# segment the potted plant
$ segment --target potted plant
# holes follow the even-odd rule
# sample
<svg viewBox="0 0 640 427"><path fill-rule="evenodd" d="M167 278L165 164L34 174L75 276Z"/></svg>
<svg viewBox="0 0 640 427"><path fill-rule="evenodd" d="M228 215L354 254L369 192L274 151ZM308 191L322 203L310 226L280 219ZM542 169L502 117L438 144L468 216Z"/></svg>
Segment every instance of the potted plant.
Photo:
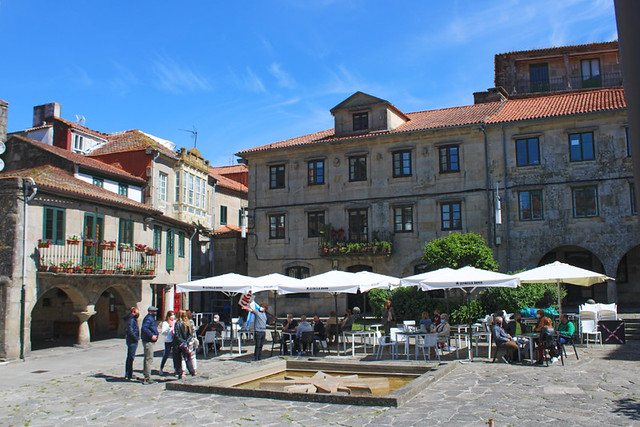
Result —
<svg viewBox="0 0 640 427"><path fill-rule="evenodd" d="M116 266L115 272L119 273L119 274L123 273L124 268L124 264L122 263L118 263Z"/></svg>
<svg viewBox="0 0 640 427"><path fill-rule="evenodd" d="M160 249L158 249L151 247L147 247L145 251L146 255L150 256L154 256L159 253L160 253Z"/></svg>
<svg viewBox="0 0 640 427"><path fill-rule="evenodd" d="M135 244L134 246L136 251L139 252L145 252L147 246L143 244Z"/></svg>
<svg viewBox="0 0 640 427"><path fill-rule="evenodd" d="M41 272L47 272L49 270L49 266L48 266L45 264L40 264L38 267L38 271Z"/></svg>
<svg viewBox="0 0 640 427"><path fill-rule="evenodd" d="M99 243L100 247L104 250L114 250L115 248L116 242L114 241L107 241L105 240Z"/></svg>
<svg viewBox="0 0 640 427"><path fill-rule="evenodd" d="M83 237L84 245L88 247L92 247L95 246L96 240L92 238L91 238Z"/></svg>
<svg viewBox="0 0 640 427"><path fill-rule="evenodd" d="M126 243L121 243L119 246L119 250L122 252L132 252L132 248L130 244Z"/></svg>
<svg viewBox="0 0 640 427"><path fill-rule="evenodd" d="M68 236L66 241L68 245L79 245L80 241L80 236L73 234L75 235Z"/></svg>
<svg viewBox="0 0 640 427"><path fill-rule="evenodd" d="M68 273L72 273L74 272L73 265L74 263L71 261L67 261L60 263L60 266L64 272Z"/></svg>
<svg viewBox="0 0 640 427"><path fill-rule="evenodd" d="M50 243L50 239L38 239L38 247L41 248L49 248L51 241Z"/></svg>

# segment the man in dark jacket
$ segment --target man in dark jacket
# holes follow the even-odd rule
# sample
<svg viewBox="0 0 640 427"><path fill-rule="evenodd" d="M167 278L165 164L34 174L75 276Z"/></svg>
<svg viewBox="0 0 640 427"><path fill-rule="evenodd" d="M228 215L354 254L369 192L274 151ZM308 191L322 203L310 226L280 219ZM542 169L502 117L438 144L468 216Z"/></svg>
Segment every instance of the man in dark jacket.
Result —
<svg viewBox="0 0 640 427"><path fill-rule="evenodd" d="M158 333L155 316L158 310L155 306L150 306L148 309L148 313L143 320L141 332L141 337L144 348L144 362L143 369L144 377L143 384L151 384L155 382L151 378L150 373L153 360L153 347L158 337Z"/></svg>
<svg viewBox="0 0 640 427"><path fill-rule="evenodd" d="M133 365L139 339L139 327L137 321L139 314L137 307L131 307L130 313L124 316L124 319L126 323L126 335L127 355L125 365L125 379L129 380L133 380Z"/></svg>

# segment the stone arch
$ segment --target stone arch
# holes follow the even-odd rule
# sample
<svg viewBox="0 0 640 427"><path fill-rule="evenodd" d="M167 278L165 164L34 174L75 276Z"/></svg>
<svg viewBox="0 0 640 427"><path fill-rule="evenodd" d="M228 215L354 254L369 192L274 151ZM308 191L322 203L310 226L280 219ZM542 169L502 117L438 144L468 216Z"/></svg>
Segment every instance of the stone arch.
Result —
<svg viewBox="0 0 640 427"><path fill-rule="evenodd" d="M539 259L538 266L544 265L555 261L559 261L592 271L606 274L605 266L599 257L593 252L583 247L575 245L564 245L553 248L546 253ZM584 303L587 299L592 298L599 302L608 302L606 282L589 287L583 287L564 284L567 291L567 296L564 301L569 305L576 305Z"/></svg>
<svg viewBox="0 0 640 427"><path fill-rule="evenodd" d="M640 272L640 245L636 245L628 249L620 258L618 262L615 276L616 282L617 300L620 306L637 307L640 302Z"/></svg>
<svg viewBox="0 0 640 427"><path fill-rule="evenodd" d="M95 308L95 314L89 319L88 324L91 334L91 340L94 341L122 336L125 330L125 325L122 317L129 312L130 307L135 306L137 303L135 294L129 288L122 286L113 285L104 287L101 291L97 292L93 304Z"/></svg>
<svg viewBox="0 0 640 427"><path fill-rule="evenodd" d="M78 344L78 333L81 322L75 314L80 308L87 306L87 301L84 295L74 286L50 286L38 299L31 310L29 322L31 349L38 349L66 345Z"/></svg>

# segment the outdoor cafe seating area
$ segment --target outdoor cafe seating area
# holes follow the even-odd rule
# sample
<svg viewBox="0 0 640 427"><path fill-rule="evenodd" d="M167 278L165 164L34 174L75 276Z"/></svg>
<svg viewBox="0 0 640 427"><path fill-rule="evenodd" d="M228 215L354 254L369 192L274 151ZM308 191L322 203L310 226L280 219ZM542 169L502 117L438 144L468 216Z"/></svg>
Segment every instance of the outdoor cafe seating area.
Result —
<svg viewBox="0 0 640 427"><path fill-rule="evenodd" d="M562 338L553 328L559 326L559 316L550 315L550 334L541 335L538 318L529 316L536 310L523 311L517 330L509 339L517 345L517 351L508 352L514 347L496 339L493 313L488 313L484 318L472 320L462 324L447 325L446 332L415 322L420 319L406 319L385 327L378 316L361 316L350 324L349 328L341 328L332 344L327 338L309 331L298 333L294 330L283 329L286 319L270 319L263 351L268 355L357 357L364 361L387 359L412 360L470 360L477 359L502 362L520 362L526 364L554 362L560 359L564 365L567 355L566 346L572 346L571 358L580 359L575 343L603 345L602 327L607 328L609 338L624 343L624 336L620 339L618 320L616 304L584 304L577 313L564 313L575 327L573 335ZM578 274L591 277L589 283L610 279L605 276L556 262L512 276L468 267L455 270L446 268L401 279L369 272L352 273L332 271L304 279L296 279L274 273L260 278L253 278L232 273L178 285L178 290L183 292L218 291L233 295L255 295L265 291L272 291L279 295L297 292L328 292L334 296L337 313L337 294L363 292L375 289L402 286L415 286L424 291L457 288L466 293L468 303L472 291L479 288L494 287L517 287L522 283L574 283ZM224 353L229 357L238 357L252 350L254 332L251 324L244 324L242 318L234 316L221 332L208 331L198 337L203 357L215 357ZM194 313L194 321L198 329L212 319L214 313ZM501 312L505 326L519 314ZM550 278L535 271L546 267L553 268ZM556 271L560 266L566 274L560 277ZM319 318L326 325L328 318ZM505 350L511 357L505 358Z"/></svg>

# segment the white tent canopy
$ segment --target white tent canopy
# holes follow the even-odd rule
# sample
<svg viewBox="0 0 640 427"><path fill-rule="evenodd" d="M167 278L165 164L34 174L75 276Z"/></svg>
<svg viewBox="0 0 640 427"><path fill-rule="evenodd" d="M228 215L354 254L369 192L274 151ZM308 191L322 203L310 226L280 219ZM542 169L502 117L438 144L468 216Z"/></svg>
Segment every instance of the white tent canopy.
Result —
<svg viewBox="0 0 640 427"><path fill-rule="evenodd" d="M435 279L439 277L451 277L455 270L445 267L440 269L432 271L425 272L404 278L402 278L400 282L400 286L405 287L416 286L420 286L420 282L424 280L431 280Z"/></svg>
<svg viewBox="0 0 640 427"><path fill-rule="evenodd" d="M562 309L560 293L561 282L579 286L588 287L598 283L613 279L604 274L595 272L577 267L557 261L513 275L513 276L519 278L522 283L557 283L558 289L558 300L559 312L562 313Z"/></svg>
<svg viewBox="0 0 640 427"><path fill-rule="evenodd" d="M438 273L420 281L419 284L420 288L425 291L444 289L454 289L488 287L507 287L516 288L520 282L519 278L504 274L480 269L468 266L455 270L447 271L437 270L432 273Z"/></svg>
<svg viewBox="0 0 640 427"><path fill-rule="evenodd" d="M223 292L228 294L239 293L257 292L276 289L276 285L268 285L262 284L255 278L234 273L228 273L223 275L215 276L183 283L177 285L177 292L195 292L212 291Z"/></svg>

